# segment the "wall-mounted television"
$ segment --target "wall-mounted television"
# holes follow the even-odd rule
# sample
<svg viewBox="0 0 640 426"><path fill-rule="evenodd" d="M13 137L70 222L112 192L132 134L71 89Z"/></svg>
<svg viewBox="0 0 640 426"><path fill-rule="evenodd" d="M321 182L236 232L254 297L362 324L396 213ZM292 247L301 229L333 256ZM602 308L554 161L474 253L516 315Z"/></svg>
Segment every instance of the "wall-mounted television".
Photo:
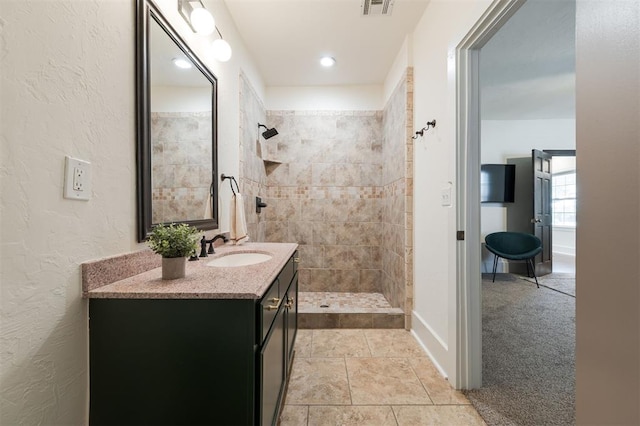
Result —
<svg viewBox="0 0 640 426"><path fill-rule="evenodd" d="M481 167L481 203L509 203L514 202L515 196L515 164L483 164Z"/></svg>

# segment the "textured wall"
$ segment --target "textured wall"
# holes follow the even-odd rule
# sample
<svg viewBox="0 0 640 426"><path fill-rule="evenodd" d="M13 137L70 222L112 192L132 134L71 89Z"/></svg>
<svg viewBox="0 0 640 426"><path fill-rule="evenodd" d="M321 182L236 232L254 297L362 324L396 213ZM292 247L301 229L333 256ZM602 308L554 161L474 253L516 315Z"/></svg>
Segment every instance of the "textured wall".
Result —
<svg viewBox="0 0 640 426"><path fill-rule="evenodd" d="M212 124L210 112L152 112L151 116L152 164L152 198L153 202L152 217L153 223L168 222L187 219L196 220L206 218L204 213L210 211L207 206L212 173L211 163L212 153Z"/></svg>
<svg viewBox="0 0 640 426"><path fill-rule="evenodd" d="M0 104L1 160L1 311L0 424L86 424L88 399L87 304L81 298L80 263L103 256L130 251L136 247L135 200L134 6L132 1L20 1L0 1L0 71L2 100ZM62 199L65 154L89 160L93 168L93 197L87 202Z"/></svg>
<svg viewBox="0 0 640 426"><path fill-rule="evenodd" d="M0 133L1 145L0 264L1 268L0 327L0 424L53 424L76 425L87 423L88 394L87 303L81 299L80 263L145 248L136 242L135 117L135 2L130 0L71 0L67 1L1 0L0 5ZM206 55L209 43L193 35L177 12L175 0L156 0L167 18L219 79L218 101L220 108L218 117L219 163L222 172L238 175L238 76L240 67L246 72L258 92L263 89L260 78L243 45L223 2L210 3L218 25L234 49L234 57L225 64L213 61ZM62 194L65 155L90 160L93 168L92 199L87 202L64 200ZM223 228L229 211L221 204ZM224 189L221 197L228 200Z"/></svg>
<svg viewBox="0 0 640 426"><path fill-rule="evenodd" d="M379 111L318 112L310 111L267 111L268 126L275 126L281 134L265 142L282 163L269 165L267 169L268 197L269 208L264 210L267 223L266 234L267 241L299 242L301 257L300 285L302 291L380 291L381 252L380 247L380 224L382 213L380 182L381 173L382 115Z"/></svg>

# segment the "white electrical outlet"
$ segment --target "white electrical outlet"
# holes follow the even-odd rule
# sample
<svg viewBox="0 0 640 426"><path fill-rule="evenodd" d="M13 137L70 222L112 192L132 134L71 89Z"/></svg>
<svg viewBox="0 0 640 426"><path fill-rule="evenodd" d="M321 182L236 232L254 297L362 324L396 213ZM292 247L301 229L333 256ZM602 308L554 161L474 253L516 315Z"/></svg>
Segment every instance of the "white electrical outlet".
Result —
<svg viewBox="0 0 640 426"><path fill-rule="evenodd" d="M83 200L89 200L91 196L91 163L86 161L66 156L65 159L65 179L63 196L68 199Z"/></svg>

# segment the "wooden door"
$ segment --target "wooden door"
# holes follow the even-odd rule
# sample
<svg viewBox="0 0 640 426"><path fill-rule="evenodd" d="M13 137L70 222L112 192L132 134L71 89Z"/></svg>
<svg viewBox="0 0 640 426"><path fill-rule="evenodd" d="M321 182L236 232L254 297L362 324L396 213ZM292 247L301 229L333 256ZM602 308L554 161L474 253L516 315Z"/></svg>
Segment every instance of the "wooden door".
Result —
<svg viewBox="0 0 640 426"><path fill-rule="evenodd" d="M534 262L537 276L548 274L552 272L552 206L551 165L552 155L538 150L532 149L533 178L533 214L531 219L532 227L532 233L538 237L542 242L543 251L536 258Z"/></svg>

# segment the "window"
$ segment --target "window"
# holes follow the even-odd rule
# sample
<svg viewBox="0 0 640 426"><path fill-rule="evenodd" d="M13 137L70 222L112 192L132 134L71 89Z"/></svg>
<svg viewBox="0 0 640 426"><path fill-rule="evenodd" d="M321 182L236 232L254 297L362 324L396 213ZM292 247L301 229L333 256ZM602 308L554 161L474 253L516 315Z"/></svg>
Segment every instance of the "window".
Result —
<svg viewBox="0 0 640 426"><path fill-rule="evenodd" d="M553 222L553 226L559 226L576 227L576 170L558 173L552 175L552 200Z"/></svg>

